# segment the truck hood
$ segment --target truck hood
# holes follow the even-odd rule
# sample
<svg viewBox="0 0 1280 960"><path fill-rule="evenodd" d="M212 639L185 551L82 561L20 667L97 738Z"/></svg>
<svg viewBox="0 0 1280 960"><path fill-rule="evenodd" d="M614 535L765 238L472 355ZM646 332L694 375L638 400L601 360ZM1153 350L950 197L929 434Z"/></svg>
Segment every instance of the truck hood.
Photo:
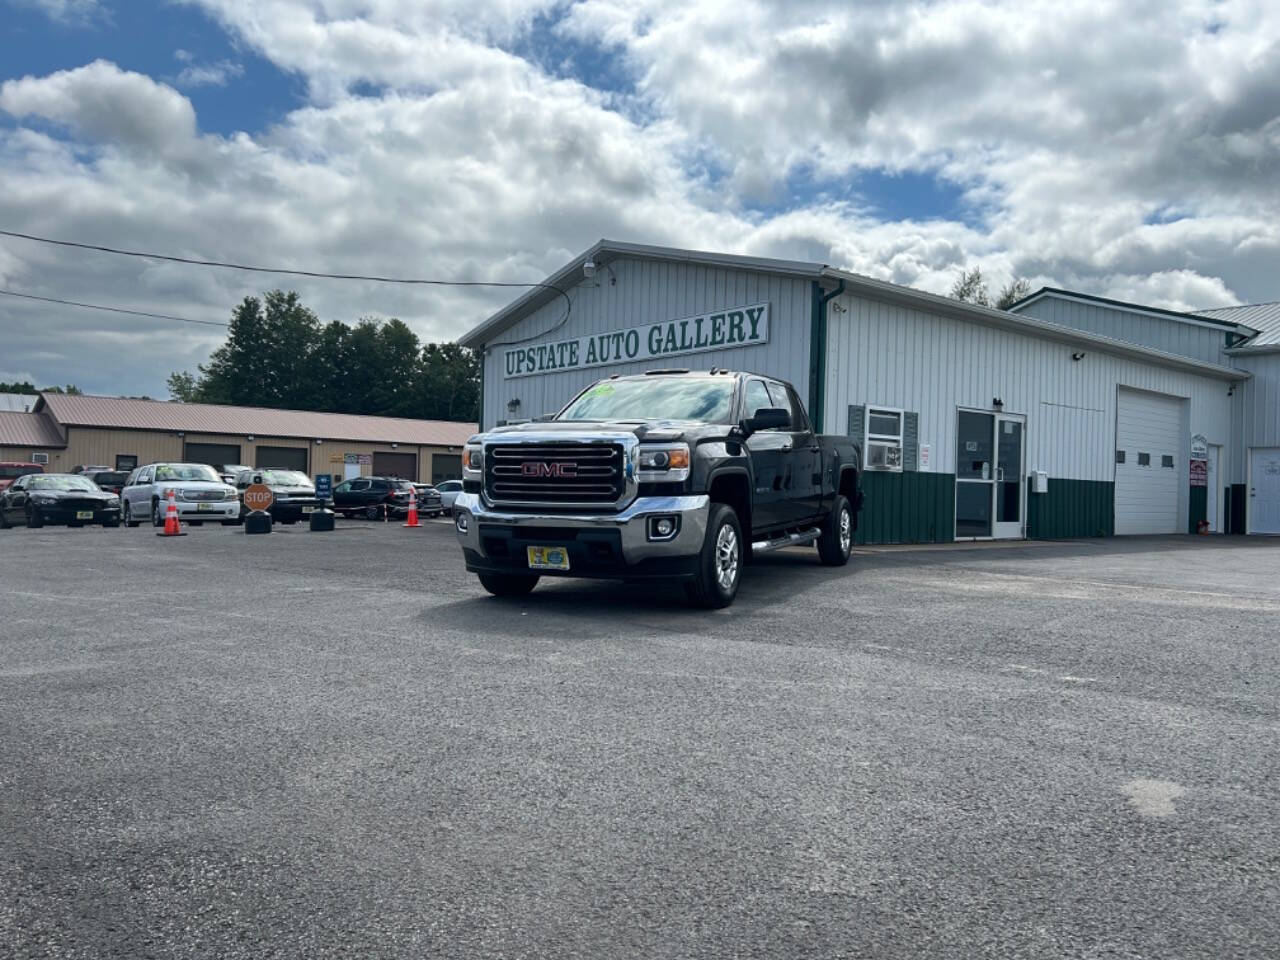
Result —
<svg viewBox="0 0 1280 960"><path fill-rule="evenodd" d="M728 434L731 425L688 420L653 420L635 421L556 421L534 422L498 427L485 433L473 436L469 442L501 442L504 437L534 438L540 434L580 434L587 439L607 433L632 433L641 441L697 440L712 436L723 436Z"/></svg>

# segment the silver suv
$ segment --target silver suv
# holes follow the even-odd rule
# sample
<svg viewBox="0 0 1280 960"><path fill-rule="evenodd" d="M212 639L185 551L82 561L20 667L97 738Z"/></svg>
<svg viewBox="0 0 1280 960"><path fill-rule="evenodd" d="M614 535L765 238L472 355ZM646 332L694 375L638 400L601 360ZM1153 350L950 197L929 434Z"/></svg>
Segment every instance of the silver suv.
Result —
<svg viewBox="0 0 1280 960"><path fill-rule="evenodd" d="M180 518L192 524L218 520L229 525L239 522L240 504L236 489L223 481L212 467L202 464L178 463L153 463L135 469L129 476L121 492L123 521L132 528L149 518L155 527L163 525L169 489L173 490Z"/></svg>

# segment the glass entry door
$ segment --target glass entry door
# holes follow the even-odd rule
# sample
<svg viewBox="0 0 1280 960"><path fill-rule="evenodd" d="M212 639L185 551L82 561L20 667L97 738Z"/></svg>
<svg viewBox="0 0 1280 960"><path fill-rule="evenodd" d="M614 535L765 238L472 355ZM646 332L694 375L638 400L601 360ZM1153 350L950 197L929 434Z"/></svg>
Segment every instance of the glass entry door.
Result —
<svg viewBox="0 0 1280 960"><path fill-rule="evenodd" d="M1025 477L1024 472L1025 423L1023 417L961 410L958 414L957 442L955 535L957 539L1022 538L1024 534Z"/></svg>

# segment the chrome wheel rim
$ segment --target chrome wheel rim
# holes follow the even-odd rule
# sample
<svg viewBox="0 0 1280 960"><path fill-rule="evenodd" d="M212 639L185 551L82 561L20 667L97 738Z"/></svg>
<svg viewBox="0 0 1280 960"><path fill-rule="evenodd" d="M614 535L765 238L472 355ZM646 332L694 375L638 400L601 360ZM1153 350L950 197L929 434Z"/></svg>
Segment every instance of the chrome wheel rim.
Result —
<svg viewBox="0 0 1280 960"><path fill-rule="evenodd" d="M846 554L851 550L852 531L851 518L848 508L841 509L840 520L840 529L839 534L841 551Z"/></svg>
<svg viewBox="0 0 1280 960"><path fill-rule="evenodd" d="M716 545L716 578L721 589L726 591L732 588L738 574L739 564L739 551L738 538L732 526L726 523L721 528L717 536Z"/></svg>

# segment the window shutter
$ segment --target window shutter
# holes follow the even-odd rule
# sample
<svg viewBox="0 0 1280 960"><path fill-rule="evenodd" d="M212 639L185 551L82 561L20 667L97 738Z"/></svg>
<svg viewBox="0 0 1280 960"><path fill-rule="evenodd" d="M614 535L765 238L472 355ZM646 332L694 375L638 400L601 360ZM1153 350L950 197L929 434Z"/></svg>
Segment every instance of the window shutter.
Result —
<svg viewBox="0 0 1280 960"><path fill-rule="evenodd" d="M919 446L918 429L918 413L910 412L904 414L903 435L903 471L918 471L918 450Z"/></svg>
<svg viewBox="0 0 1280 960"><path fill-rule="evenodd" d="M848 409L848 423L847 434L865 455L865 407L861 405L850 405Z"/></svg>

